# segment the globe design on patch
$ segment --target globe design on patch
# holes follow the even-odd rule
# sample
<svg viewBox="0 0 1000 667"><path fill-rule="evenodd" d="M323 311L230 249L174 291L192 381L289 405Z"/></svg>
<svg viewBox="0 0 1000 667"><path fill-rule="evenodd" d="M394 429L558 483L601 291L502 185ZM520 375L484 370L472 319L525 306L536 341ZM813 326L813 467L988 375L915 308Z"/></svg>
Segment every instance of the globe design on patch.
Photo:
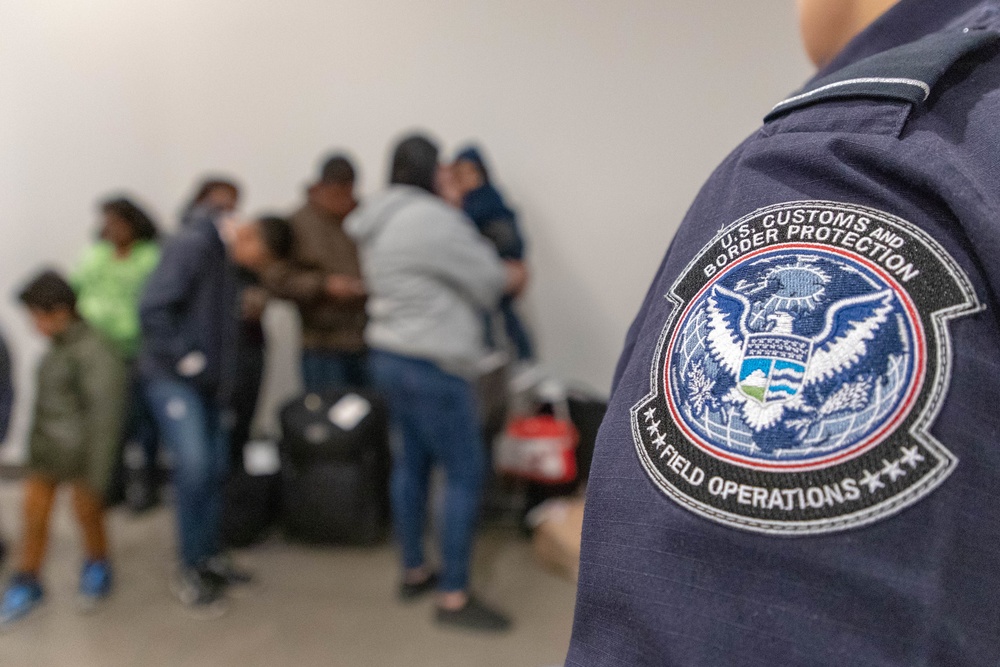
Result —
<svg viewBox="0 0 1000 667"><path fill-rule="evenodd" d="M827 251L774 250L733 266L702 292L680 324L667 361L667 390L678 417L704 443L752 461L806 463L848 450L874 435L897 414L915 380L915 328L894 288L866 265Z"/></svg>

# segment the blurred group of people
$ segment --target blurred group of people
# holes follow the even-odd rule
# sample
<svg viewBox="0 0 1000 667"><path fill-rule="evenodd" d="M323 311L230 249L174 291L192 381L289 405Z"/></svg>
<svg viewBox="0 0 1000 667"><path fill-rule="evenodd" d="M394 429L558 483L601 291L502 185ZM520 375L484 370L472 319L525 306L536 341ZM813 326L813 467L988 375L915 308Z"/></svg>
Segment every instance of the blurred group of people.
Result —
<svg viewBox="0 0 1000 667"><path fill-rule="evenodd" d="M232 179L203 181L184 210L178 232L164 242L151 217L129 198L102 201L100 240L87 249L72 275L46 270L30 280L18 295L37 330L51 342L38 368L33 424L30 430L22 537L12 575L0 603L0 623L10 623L30 613L44 597L41 575L52 504L59 485L70 485L86 551L78 589L82 607L91 610L112 591L113 577L104 509L122 493L122 450L141 461L138 484L129 485L127 503L137 511L157 503L156 452L161 443L171 456L180 563L171 585L178 600L201 617L221 613L227 588L254 580L225 553L220 535L224 480L249 437L264 370L265 334L260 320L270 298L288 299L298 307L302 328L301 376L307 393L369 386L386 396L402 446L394 453L391 494L395 532L402 554L399 598L407 600L437 590L437 619L443 623L484 630L505 630L510 620L469 594L469 563L487 468L472 382L487 351L504 346L520 361L534 358L532 342L513 305L526 286L525 245L516 217L492 182L485 162L477 148L462 149L451 163L441 164L438 145L425 135L411 135L395 145L387 187L360 203L355 192L355 167L343 154L326 158L303 206L289 217L266 215L249 220L239 217L240 188ZM441 466L446 478L439 567L425 557L423 542L431 470ZM0 429L6 431L13 399L9 356L0 345Z"/></svg>

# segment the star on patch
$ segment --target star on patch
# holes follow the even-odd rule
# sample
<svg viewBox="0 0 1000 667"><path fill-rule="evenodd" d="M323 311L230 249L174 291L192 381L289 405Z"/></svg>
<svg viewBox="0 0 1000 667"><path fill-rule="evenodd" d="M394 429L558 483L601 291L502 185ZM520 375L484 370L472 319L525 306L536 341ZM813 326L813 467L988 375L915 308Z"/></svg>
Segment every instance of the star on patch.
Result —
<svg viewBox="0 0 1000 667"><path fill-rule="evenodd" d="M870 494L874 494L877 489L886 487L885 485L880 479L881 473L872 474L866 469L863 476L859 479L859 483L867 486Z"/></svg>
<svg viewBox="0 0 1000 667"><path fill-rule="evenodd" d="M647 427L647 431L649 435L658 434L659 432L660 421L656 421Z"/></svg>
<svg viewBox="0 0 1000 667"><path fill-rule="evenodd" d="M919 453L919 448L915 446L911 448L902 447L901 449L903 456L900 460L900 464L908 465L911 469L915 469L919 463L925 461L925 457Z"/></svg>
<svg viewBox="0 0 1000 667"><path fill-rule="evenodd" d="M660 434L654 439L652 444L658 449L666 445L666 434Z"/></svg>
<svg viewBox="0 0 1000 667"><path fill-rule="evenodd" d="M895 482L897 479L906 475L905 471L901 469L899 460L895 460L891 462L884 459L882 460L885 465L881 471L881 474L888 475L890 483Z"/></svg>
<svg viewBox="0 0 1000 667"><path fill-rule="evenodd" d="M646 421L652 421L654 417L656 412L655 408L651 408L644 413Z"/></svg>

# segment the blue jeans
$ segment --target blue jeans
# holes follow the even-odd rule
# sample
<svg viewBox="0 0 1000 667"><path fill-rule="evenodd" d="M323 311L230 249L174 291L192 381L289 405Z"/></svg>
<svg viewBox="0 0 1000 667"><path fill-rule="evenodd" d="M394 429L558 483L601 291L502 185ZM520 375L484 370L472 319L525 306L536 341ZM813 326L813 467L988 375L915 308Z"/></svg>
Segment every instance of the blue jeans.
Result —
<svg viewBox="0 0 1000 667"><path fill-rule="evenodd" d="M444 372L431 362L373 350L370 357L374 384L387 396L395 425L402 437L402 450L394 458L391 486L394 528L402 550L403 567L416 568L424 565L423 537L426 520L430 474L434 466L444 467L446 479L440 546L443 563L440 582L441 591L464 591L468 588L469 566L485 476L486 458L481 436L474 390L468 381Z"/></svg>
<svg viewBox="0 0 1000 667"><path fill-rule="evenodd" d="M228 436L220 408L186 382L169 378L147 379L145 389L148 402L156 420L161 436L173 455L173 478L176 494L176 507L181 561L185 567L195 567L221 551L220 529L223 487L228 467Z"/></svg>
<svg viewBox="0 0 1000 667"><path fill-rule="evenodd" d="M312 350L307 349L302 351L301 368L304 387L307 392L319 392L329 389L346 389L352 387L364 387L368 385L367 352L349 353L343 352Z"/></svg>
<svg viewBox="0 0 1000 667"><path fill-rule="evenodd" d="M125 433L126 441L138 443L144 455L145 466L147 470L154 471L156 467L158 450L158 441L155 420L148 405L146 398L141 390L141 385L138 381L134 381L129 384L130 395L127 399L127 406L125 422Z"/></svg>
<svg viewBox="0 0 1000 667"><path fill-rule="evenodd" d="M501 300L500 308L504 321L506 334L516 350L518 360L525 361L534 359L534 349L531 338L514 307L514 298L507 296Z"/></svg>
<svg viewBox="0 0 1000 667"><path fill-rule="evenodd" d="M123 422L122 439L106 498L115 504L128 498L129 477L134 477L135 468L139 469L143 480L148 480L148 485L153 487L155 478L158 448L158 437L154 418L148 405L143 387L143 381L135 367L133 363L129 367L129 377ZM136 461L128 462L129 452L134 447L141 451L143 459L141 466ZM144 489L152 493L152 488ZM133 469L126 473L126 468Z"/></svg>

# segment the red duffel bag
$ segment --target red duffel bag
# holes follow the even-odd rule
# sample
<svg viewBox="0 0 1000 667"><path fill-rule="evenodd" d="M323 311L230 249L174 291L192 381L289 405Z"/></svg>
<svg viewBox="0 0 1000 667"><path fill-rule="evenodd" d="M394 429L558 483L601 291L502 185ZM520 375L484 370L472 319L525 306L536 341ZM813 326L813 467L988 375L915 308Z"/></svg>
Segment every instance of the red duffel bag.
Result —
<svg viewBox="0 0 1000 667"><path fill-rule="evenodd" d="M547 414L512 420L494 448L494 468L501 474L525 479L544 484L565 484L574 481L578 477L575 452L579 438L577 430L569 419Z"/></svg>

